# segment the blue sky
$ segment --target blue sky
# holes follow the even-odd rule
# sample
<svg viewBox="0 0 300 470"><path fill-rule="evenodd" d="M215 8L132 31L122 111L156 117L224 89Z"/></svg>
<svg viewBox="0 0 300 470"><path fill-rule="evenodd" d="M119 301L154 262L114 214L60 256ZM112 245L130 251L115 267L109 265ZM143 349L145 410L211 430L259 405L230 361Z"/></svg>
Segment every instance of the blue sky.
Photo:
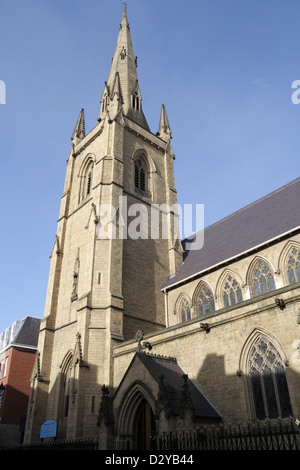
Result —
<svg viewBox="0 0 300 470"><path fill-rule="evenodd" d="M292 81L300 79L299 41L300 0L161 0L128 0L127 9L135 54L138 58L138 76L143 99L143 109L153 134L158 130L161 103L165 104L173 134L172 146L176 155L175 173L179 204L205 204L205 226L213 223L289 182L299 176L300 107L292 103ZM0 0L0 79L6 84L6 104L0 104L0 124L1 190L0 206L1 224L1 294L0 331L28 315L43 317L50 262L49 257L53 245L72 133L81 107L85 109L87 133L96 125L99 111L99 103L114 51L123 9L123 1L115 0Z"/></svg>

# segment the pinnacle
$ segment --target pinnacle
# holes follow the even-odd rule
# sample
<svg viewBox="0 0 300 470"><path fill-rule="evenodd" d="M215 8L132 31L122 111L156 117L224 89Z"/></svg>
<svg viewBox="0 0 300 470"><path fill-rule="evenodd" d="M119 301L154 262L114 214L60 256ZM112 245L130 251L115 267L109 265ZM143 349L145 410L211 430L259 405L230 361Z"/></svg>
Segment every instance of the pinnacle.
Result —
<svg viewBox="0 0 300 470"><path fill-rule="evenodd" d="M75 128L72 135L71 140L74 141L75 145L85 137L85 126L84 109L82 108L79 115Z"/></svg>
<svg viewBox="0 0 300 470"><path fill-rule="evenodd" d="M161 109L161 113L160 118L159 127L157 135L159 135L162 139L166 138L169 140L171 137L171 131L167 115L166 110L164 104L163 104Z"/></svg>

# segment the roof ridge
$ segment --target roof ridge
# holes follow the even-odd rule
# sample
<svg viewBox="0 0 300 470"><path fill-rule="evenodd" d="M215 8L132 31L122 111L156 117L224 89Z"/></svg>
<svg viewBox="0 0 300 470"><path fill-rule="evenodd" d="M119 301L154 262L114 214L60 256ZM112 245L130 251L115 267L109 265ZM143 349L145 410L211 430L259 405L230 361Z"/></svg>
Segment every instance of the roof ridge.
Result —
<svg viewBox="0 0 300 470"><path fill-rule="evenodd" d="M204 231L213 227L226 220L230 218L236 214L243 211L248 208L267 198L293 184L299 180L300 180L300 177L298 177L293 180L292 180L288 183L278 188L250 203L237 210L206 227L205 226ZM195 233L190 236L185 238L183 241L188 240L192 238L197 234Z"/></svg>
<svg viewBox="0 0 300 470"><path fill-rule="evenodd" d="M156 359L160 359L177 363L177 361L176 357L167 356L159 355L161 354L148 353L144 351L143 354L149 357L156 358Z"/></svg>

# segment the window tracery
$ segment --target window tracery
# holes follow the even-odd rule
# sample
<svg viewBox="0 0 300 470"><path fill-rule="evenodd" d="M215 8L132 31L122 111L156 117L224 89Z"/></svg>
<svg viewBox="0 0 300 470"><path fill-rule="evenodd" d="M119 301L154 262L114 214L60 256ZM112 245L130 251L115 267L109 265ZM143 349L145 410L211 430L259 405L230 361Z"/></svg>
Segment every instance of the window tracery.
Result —
<svg viewBox="0 0 300 470"><path fill-rule="evenodd" d="M274 278L270 266L263 260L261 259L257 261L252 270L252 275L250 279L250 285L253 295L256 296L270 292L276 289L275 284Z"/></svg>
<svg viewBox="0 0 300 470"><path fill-rule="evenodd" d="M200 283L200 284L197 289L195 294L195 310L199 316L201 316L205 314L211 313L215 311L215 304L213 292L211 290L205 283Z"/></svg>
<svg viewBox="0 0 300 470"><path fill-rule="evenodd" d="M287 262L287 269L288 279L290 284L293 284L300 281L300 249L293 246L290 250L288 255Z"/></svg>
<svg viewBox="0 0 300 470"><path fill-rule="evenodd" d="M250 348L247 367L251 394L255 412L257 419L274 419L280 417L290 417L292 413L286 377L284 363L280 354L272 342L265 335L260 335Z"/></svg>
<svg viewBox="0 0 300 470"><path fill-rule="evenodd" d="M182 323L183 322L191 319L191 312L190 305L187 299L185 298L183 298L180 303L179 308L179 312Z"/></svg>
<svg viewBox="0 0 300 470"><path fill-rule="evenodd" d="M243 301L242 292L241 288L239 284L234 277L230 274L229 274L226 279L223 289L223 297L224 307L227 307Z"/></svg>

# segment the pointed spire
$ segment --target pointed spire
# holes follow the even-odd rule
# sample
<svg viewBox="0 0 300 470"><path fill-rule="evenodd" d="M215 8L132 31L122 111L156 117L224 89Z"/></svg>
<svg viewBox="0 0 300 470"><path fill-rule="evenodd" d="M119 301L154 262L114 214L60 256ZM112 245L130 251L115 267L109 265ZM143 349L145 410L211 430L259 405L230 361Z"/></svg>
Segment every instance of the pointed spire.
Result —
<svg viewBox="0 0 300 470"><path fill-rule="evenodd" d="M164 104L163 104L161 109L161 113L160 118L159 127L157 135L163 139L169 141L171 138L171 134L172 134L169 123L167 115Z"/></svg>
<svg viewBox="0 0 300 470"><path fill-rule="evenodd" d="M84 109L82 108L80 113L74 130L72 135L71 139L75 145L82 140L85 136L85 126Z"/></svg>
<svg viewBox="0 0 300 470"><path fill-rule="evenodd" d="M105 85L101 101L101 108L98 121L102 121L108 112L110 119L115 119L115 105L113 111L109 106L114 97L115 92L119 94L119 99L121 99L122 111L124 115L144 128L150 130L142 110L141 101L142 100L138 82L136 60L133 49L129 24L127 16L126 7L124 7L117 43L113 59L112 58L111 68L108 79ZM116 89L116 83L119 89Z"/></svg>

